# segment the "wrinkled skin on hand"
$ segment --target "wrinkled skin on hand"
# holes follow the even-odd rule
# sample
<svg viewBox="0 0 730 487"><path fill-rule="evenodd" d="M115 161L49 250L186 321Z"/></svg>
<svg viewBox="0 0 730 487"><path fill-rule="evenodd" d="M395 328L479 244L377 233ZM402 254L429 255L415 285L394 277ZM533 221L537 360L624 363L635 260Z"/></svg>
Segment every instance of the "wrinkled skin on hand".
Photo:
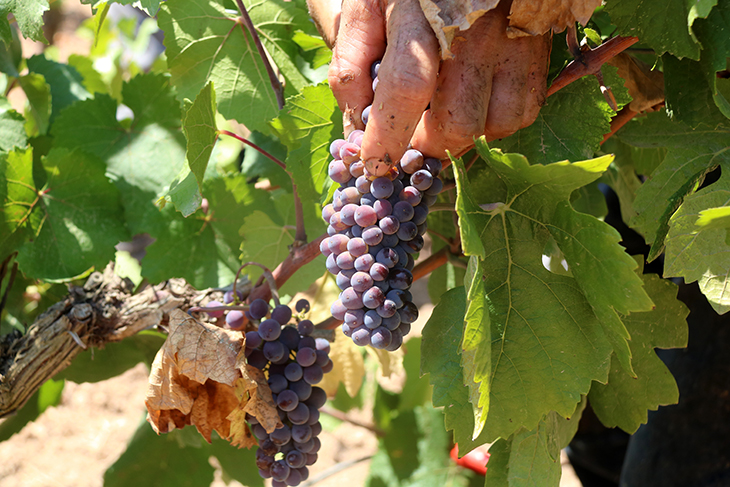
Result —
<svg viewBox="0 0 730 487"><path fill-rule="evenodd" d="M418 0L344 0L338 17L331 0L309 0L310 12L330 43L335 38L333 57L329 72L329 83L342 110L351 109L358 128L365 128L361 155L371 173L384 174L392 162L398 161L410 144L428 156L446 158L446 151L458 157L473 147L474 138L485 134L488 140L505 137L534 122L546 98L546 81L551 43L550 34L509 39L506 33L510 3L506 1L482 16L468 29L456 37L452 45L453 59L441 61L437 40L419 5ZM373 98L370 65L380 59L379 85ZM367 128L363 127L360 118L363 109L373 103ZM332 24L339 17L339 27Z"/></svg>

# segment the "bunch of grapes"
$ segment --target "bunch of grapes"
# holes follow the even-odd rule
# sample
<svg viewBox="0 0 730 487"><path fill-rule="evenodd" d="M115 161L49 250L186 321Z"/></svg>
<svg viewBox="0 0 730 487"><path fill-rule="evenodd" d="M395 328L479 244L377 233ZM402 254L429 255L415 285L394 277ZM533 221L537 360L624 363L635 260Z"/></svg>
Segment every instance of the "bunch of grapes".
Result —
<svg viewBox="0 0 730 487"><path fill-rule="evenodd" d="M295 326L288 323L292 320L292 310L286 305L278 305L269 313L269 305L261 298L252 302L247 312L250 320L258 323L258 330L246 333L245 350L248 364L264 371L283 426L268 434L253 416L246 416L259 443L256 453L256 464L262 478L271 478L273 487L295 486L308 478L309 473L307 467L315 463L321 446L318 436L323 429L319 421L319 409L326 403L326 395L323 389L315 386L323 379L323 374L332 370L333 365L329 357L330 346L327 340L310 336L314 330L312 322L306 319L300 320ZM309 311L309 303L305 300L299 300L296 305L297 312Z"/></svg>
<svg viewBox="0 0 730 487"><path fill-rule="evenodd" d="M374 177L368 173L359 155L364 131L354 130L347 139L334 140L329 149L334 159L329 165L329 177L342 186L334 192L333 202L323 208L322 217L328 224L328 237L321 242L320 250L327 258L326 264L328 271L335 275L337 284L342 291L331 307L332 316L343 321L342 331L358 345L363 346L369 344L376 348L393 351L399 348L419 313L409 290L413 280L414 255L422 249L429 207L435 203L443 185L438 176L443 166L438 159L426 158L417 150L409 149L385 177ZM371 69L374 90L377 85L378 62ZM367 124L370 111L368 106L363 112L363 122Z"/></svg>

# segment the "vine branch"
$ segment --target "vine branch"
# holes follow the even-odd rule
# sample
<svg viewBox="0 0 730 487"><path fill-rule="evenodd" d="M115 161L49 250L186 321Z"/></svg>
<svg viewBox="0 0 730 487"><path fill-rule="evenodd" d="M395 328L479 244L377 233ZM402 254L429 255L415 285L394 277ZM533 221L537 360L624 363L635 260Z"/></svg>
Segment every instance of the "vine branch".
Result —
<svg viewBox="0 0 730 487"><path fill-rule="evenodd" d="M245 138L239 135L234 133L227 130L219 130L218 133L232 137L245 144L248 145L272 161L278 165L283 169L289 174L285 163L262 148L256 144Z"/></svg>
<svg viewBox="0 0 730 487"><path fill-rule="evenodd" d="M242 0L235 0L241 14L242 30L245 26L252 38L256 48L267 72L271 85L276 97L278 106L280 110L284 107L284 101L283 88L269 60L268 56L252 21Z"/></svg>

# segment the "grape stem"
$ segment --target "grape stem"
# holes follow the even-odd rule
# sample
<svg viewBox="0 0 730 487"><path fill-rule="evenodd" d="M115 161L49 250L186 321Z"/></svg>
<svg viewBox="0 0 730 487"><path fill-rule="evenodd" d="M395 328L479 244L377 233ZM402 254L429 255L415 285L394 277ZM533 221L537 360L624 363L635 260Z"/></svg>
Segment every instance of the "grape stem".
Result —
<svg viewBox="0 0 730 487"><path fill-rule="evenodd" d="M283 88L270 62L267 54L253 23L242 0L235 0L241 14L240 20L242 29L246 29L252 38L259 55L265 67L273 90L277 100L278 108L281 110L284 106L284 101Z"/></svg>
<svg viewBox="0 0 730 487"><path fill-rule="evenodd" d="M280 302L278 292L278 288L282 284L278 284L272 272L265 266L256 262L245 262L237 271L233 285L232 293L235 297L236 293L236 284L238 281L242 270L249 265L254 265L260 267L263 271L263 278L265 278L269 292L265 300L268 301L270 296L274 298L275 306L279 306ZM249 302L251 302L257 297L253 297L257 289L254 289L249 297ZM264 286L257 286L260 288Z"/></svg>
<svg viewBox="0 0 730 487"><path fill-rule="evenodd" d="M278 165L283 169L289 174L287 170L286 164L265 150L254 143L245 138L227 130L219 130L218 133L232 137L247 145L248 145Z"/></svg>
<svg viewBox="0 0 730 487"><path fill-rule="evenodd" d="M609 60L639 41L638 37L631 37L617 36L607 41L594 49L586 46L581 52L581 55L571 62L555 79L548 89L547 96L550 96L568 85L584 76L599 73L602 65Z"/></svg>

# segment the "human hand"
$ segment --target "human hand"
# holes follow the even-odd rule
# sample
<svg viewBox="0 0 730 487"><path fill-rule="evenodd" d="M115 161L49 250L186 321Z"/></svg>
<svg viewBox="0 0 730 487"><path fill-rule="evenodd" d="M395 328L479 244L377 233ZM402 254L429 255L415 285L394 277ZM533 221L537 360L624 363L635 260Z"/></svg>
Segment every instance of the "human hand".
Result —
<svg viewBox="0 0 730 487"><path fill-rule="evenodd" d="M429 156L444 158L447 150L457 157L473 146L474 138L483 135L489 140L505 137L533 122L545 100L547 72L550 48L550 35L509 39L506 34L510 4L504 2L478 19L468 30L461 32L452 45L453 59L440 62L438 41L416 0L343 0L339 31L329 28L337 37L329 73L329 82L342 110L352 109L357 128L365 128L361 156L371 174L384 174L392 163L398 160L410 145ZM378 87L373 98L370 65L381 58ZM360 121L362 110L372 103L367 129Z"/></svg>

